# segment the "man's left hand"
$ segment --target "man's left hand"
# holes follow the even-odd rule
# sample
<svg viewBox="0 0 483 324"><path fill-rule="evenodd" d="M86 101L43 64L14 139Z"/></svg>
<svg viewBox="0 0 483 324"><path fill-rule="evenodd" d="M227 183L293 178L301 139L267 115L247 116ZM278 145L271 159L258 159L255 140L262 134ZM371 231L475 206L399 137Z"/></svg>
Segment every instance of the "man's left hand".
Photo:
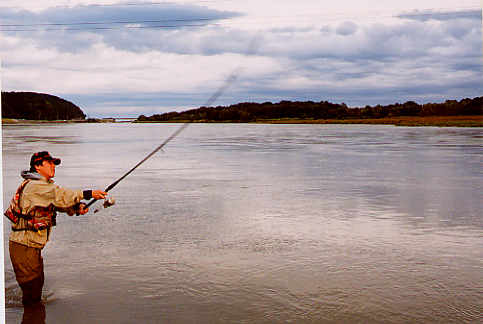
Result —
<svg viewBox="0 0 483 324"><path fill-rule="evenodd" d="M78 211L79 215L83 215L87 213L89 210L89 208L85 208L86 205L85 204L81 204L79 205L79 209Z"/></svg>

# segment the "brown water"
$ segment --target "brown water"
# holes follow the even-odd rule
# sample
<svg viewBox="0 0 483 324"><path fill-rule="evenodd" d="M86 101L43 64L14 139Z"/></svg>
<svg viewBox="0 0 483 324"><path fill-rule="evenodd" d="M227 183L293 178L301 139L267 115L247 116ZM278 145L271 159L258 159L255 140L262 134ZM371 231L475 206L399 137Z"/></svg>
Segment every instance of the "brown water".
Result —
<svg viewBox="0 0 483 324"><path fill-rule="evenodd" d="M6 312L7 323L19 323L23 317L45 318L45 323L467 323L483 323L483 129L413 128L379 126L267 125L191 125L191 126L112 190L118 204L95 214L91 212L82 217L60 216L49 243L43 251L45 266L44 308L32 315L21 307L21 293L15 281L8 254L5 258ZM81 189L105 188L152 151L180 125L82 124L78 125L3 126L3 163L4 207L21 181L19 172L26 167L34 151L47 150L63 159L54 179L58 185ZM9 225L4 219L4 242L8 241Z"/></svg>

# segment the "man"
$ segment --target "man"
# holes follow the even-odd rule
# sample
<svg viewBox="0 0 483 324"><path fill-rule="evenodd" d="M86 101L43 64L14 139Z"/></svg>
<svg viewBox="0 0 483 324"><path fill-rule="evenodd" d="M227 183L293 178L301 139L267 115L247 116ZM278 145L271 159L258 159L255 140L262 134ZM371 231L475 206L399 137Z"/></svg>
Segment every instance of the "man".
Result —
<svg viewBox="0 0 483 324"><path fill-rule="evenodd" d="M36 153L31 157L30 170L20 172L24 179L5 214L12 222L12 231L9 237L9 252L16 278L23 292L22 304L27 305L35 304L41 301L41 295L44 282L44 269L41 251L48 241L52 228L56 223L56 211L64 212L71 216L75 214L82 215L88 212L81 200L84 199L88 200L92 198L103 199L108 194L101 190L74 190L67 188L59 188L52 179L55 175L55 169L62 161L58 158L54 158L46 151Z"/></svg>

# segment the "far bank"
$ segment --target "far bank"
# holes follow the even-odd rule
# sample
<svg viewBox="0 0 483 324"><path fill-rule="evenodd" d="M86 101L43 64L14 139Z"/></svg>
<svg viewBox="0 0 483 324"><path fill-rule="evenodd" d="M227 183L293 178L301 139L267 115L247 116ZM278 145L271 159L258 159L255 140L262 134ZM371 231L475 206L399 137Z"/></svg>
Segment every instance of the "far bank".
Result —
<svg viewBox="0 0 483 324"><path fill-rule="evenodd" d="M293 118L271 119L261 119L250 123L281 124L347 124L386 125L421 127L426 127L430 126L435 127L483 127L483 116L479 115L480 116L427 116L423 117L415 116L409 116L391 117L368 119L301 119ZM166 122L160 121L133 121L136 123L173 123L173 121ZM214 123L213 121L197 120L193 123ZM178 123L190 122L190 120L177 120ZM240 123L242 122L228 121L218 123Z"/></svg>
<svg viewBox="0 0 483 324"><path fill-rule="evenodd" d="M479 115L477 116L427 116L423 117L413 116L390 117L370 119L298 119L294 118L272 119L261 119L250 123L281 124L352 124L356 125L360 124L373 125L389 125L400 126L423 127L483 127L483 116ZM89 121L63 121L29 120L10 119L6 118L2 119L2 125L38 124L78 123L79 122L85 123ZM157 121L140 121L134 120L133 123L176 123L172 121L167 122ZM104 119L97 121L102 123L111 122L117 122L113 119ZM212 121L196 120L195 123L215 123ZM191 122L188 120L178 120L177 123ZM127 121L121 121L123 124ZM229 121L222 123L229 123Z"/></svg>

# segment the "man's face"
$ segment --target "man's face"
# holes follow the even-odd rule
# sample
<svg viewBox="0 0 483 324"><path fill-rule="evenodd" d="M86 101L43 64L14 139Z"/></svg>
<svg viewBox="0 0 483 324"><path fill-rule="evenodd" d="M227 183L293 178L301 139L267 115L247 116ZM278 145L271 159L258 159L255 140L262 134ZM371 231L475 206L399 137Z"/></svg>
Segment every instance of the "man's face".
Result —
<svg viewBox="0 0 483 324"><path fill-rule="evenodd" d="M46 161L44 160L42 164L43 165L37 166L35 167L38 173L45 177L48 181L51 177L52 179L55 175L55 168L56 166L53 161Z"/></svg>

